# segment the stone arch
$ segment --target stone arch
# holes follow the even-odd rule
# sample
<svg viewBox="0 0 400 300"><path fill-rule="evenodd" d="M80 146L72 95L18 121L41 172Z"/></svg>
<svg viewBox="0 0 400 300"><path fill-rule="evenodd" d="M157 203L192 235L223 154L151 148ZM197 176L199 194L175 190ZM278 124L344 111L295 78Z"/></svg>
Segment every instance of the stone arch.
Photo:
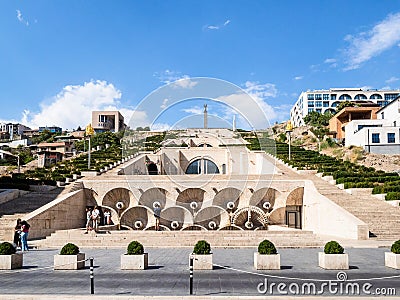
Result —
<svg viewBox="0 0 400 300"><path fill-rule="evenodd" d="M165 207L167 197L167 193L168 193L165 189L155 187L157 188L151 188L147 190L140 196L139 201L139 205L142 205L147 207L153 210L154 206L154 202L159 202L160 204L161 209L164 209Z"/></svg>
<svg viewBox="0 0 400 300"><path fill-rule="evenodd" d="M169 207L161 211L160 225L167 227L171 230L179 230L187 226L188 225L193 225L193 218L191 213L186 208L178 206L172 206L174 207ZM174 229L172 225L173 222L177 222L178 226Z"/></svg>
<svg viewBox="0 0 400 300"><path fill-rule="evenodd" d="M202 209L197 213L194 219L194 223L203 227L207 229L208 230L216 230L219 228L224 227L230 225L230 217L227 211L220 207L216 206L210 206ZM213 228L213 224L215 224L215 227Z"/></svg>
<svg viewBox="0 0 400 300"><path fill-rule="evenodd" d="M121 202L124 204L124 208L120 210L123 211L125 210L134 204L136 199L135 198L133 194L129 189L125 188L114 188L107 192L104 196L102 202L102 206L106 206L110 208L116 209L116 204L117 202Z"/></svg>
<svg viewBox="0 0 400 300"><path fill-rule="evenodd" d="M286 206L302 206L303 204L304 187L298 187L291 191L287 198L286 202Z"/></svg>
<svg viewBox="0 0 400 300"><path fill-rule="evenodd" d="M266 228L268 223L268 217L266 213L261 209L259 207L253 206L249 206L251 207L246 207L239 210L235 212L233 219L233 224L245 230L253 230L256 228L261 227L261 226Z"/></svg>
<svg viewBox="0 0 400 300"><path fill-rule="evenodd" d="M125 211L121 217L121 224L122 226L126 226L134 230L143 230L154 222L152 219L153 217L152 211L148 208L143 206L137 206L129 208Z"/></svg>
<svg viewBox="0 0 400 300"><path fill-rule="evenodd" d="M368 99L366 95L362 94L358 94L353 98L356 100L364 100Z"/></svg>
<svg viewBox="0 0 400 300"><path fill-rule="evenodd" d="M221 190L215 195L211 205L218 206L224 209L224 210L228 208L228 203L232 201L235 205L233 210L236 210L239 205L240 196L242 192L239 189L231 187L229 187Z"/></svg>
<svg viewBox="0 0 400 300"><path fill-rule="evenodd" d="M253 193L250 199L250 206L254 206L258 207L264 211L265 212L271 212L275 204L275 199L280 195L279 191L273 188L261 188Z"/></svg>
<svg viewBox="0 0 400 300"><path fill-rule="evenodd" d="M372 94L370 97L370 99L383 99L382 95L378 94Z"/></svg>
<svg viewBox="0 0 400 300"><path fill-rule="evenodd" d="M204 199L205 192L203 189L197 188L187 188L179 194L176 200L176 205L178 205L184 207L190 211L194 211L195 212L200 210L202 206ZM197 203L197 205L196 209L191 208L191 203L193 202Z"/></svg>
<svg viewBox="0 0 400 300"><path fill-rule="evenodd" d="M232 224L230 226L226 226L218 229L218 231L222 231L235 230L239 230L243 231L244 229L236 225Z"/></svg>
<svg viewBox="0 0 400 300"><path fill-rule="evenodd" d="M207 231L207 229L202 226L195 224L194 225L190 225L186 227L181 229L181 231Z"/></svg>

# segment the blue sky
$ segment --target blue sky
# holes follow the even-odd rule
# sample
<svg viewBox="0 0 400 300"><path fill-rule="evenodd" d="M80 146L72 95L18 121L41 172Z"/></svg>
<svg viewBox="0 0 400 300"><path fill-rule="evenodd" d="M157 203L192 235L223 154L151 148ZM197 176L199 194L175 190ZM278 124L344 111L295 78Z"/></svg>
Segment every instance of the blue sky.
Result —
<svg viewBox="0 0 400 300"><path fill-rule="evenodd" d="M221 79L239 86L249 93L265 111L270 122L288 120L290 107L296 100L301 91L311 89L327 89L333 87L356 87L396 89L400 88L400 0L365 0L249 1L115 1L41 0L4 1L0 3L0 120L22 122L34 127L41 125L58 125L69 129L89 123L91 109L120 109L128 121L136 106L150 93L165 84L184 77L181 88L192 89L190 77L208 77ZM148 103L133 121L135 125L154 124L154 128L165 128L199 112L205 100L191 100L169 108L168 98L163 105ZM209 102L209 115L215 115L228 121L232 117L224 105ZM161 111L157 120L148 117L151 110ZM242 114L252 115L252 107L247 107ZM196 120L192 126L201 126ZM252 124L262 128L265 124Z"/></svg>

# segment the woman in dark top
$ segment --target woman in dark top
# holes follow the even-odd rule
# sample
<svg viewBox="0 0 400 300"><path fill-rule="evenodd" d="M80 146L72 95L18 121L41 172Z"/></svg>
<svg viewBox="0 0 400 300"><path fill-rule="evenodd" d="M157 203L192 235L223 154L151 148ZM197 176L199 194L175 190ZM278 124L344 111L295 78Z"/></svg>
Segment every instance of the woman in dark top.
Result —
<svg viewBox="0 0 400 300"><path fill-rule="evenodd" d="M14 240L13 240L15 247L20 248L21 248L21 241L20 237L21 229L21 219L17 219L17 223L14 230Z"/></svg>

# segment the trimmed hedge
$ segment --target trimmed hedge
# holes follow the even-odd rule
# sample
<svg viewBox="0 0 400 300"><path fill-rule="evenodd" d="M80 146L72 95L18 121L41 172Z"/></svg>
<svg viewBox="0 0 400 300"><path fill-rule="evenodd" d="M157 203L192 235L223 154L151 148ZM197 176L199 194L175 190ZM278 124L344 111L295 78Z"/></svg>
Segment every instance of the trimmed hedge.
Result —
<svg viewBox="0 0 400 300"><path fill-rule="evenodd" d="M136 241L131 241L127 248L127 255L140 255L144 253L144 248L142 244L140 242Z"/></svg>
<svg viewBox="0 0 400 300"><path fill-rule="evenodd" d="M394 242L391 247L391 252L395 253L396 254L400 254L400 240L399 240L395 242Z"/></svg>
<svg viewBox="0 0 400 300"><path fill-rule="evenodd" d="M385 197L385 200L400 200L400 192L388 192Z"/></svg>
<svg viewBox="0 0 400 300"><path fill-rule="evenodd" d="M80 251L79 252L79 247L72 243L66 243L68 244L64 245L60 252L60 255L77 255Z"/></svg>
<svg viewBox="0 0 400 300"><path fill-rule="evenodd" d="M196 243L196 244L193 251L194 254L203 255L210 254L211 252L211 247L209 243L204 240L201 240Z"/></svg>
<svg viewBox="0 0 400 300"><path fill-rule="evenodd" d="M327 243L326 244L324 248L324 253L327 254L343 254L344 252L344 248L337 242L335 241L331 241Z"/></svg>
<svg viewBox="0 0 400 300"><path fill-rule="evenodd" d="M0 255L9 255L17 253L15 248L11 243L7 242L4 242L0 244Z"/></svg>
<svg viewBox="0 0 400 300"><path fill-rule="evenodd" d="M264 240L259 244L258 249L259 254L268 255L278 254L275 246L271 241L267 240Z"/></svg>

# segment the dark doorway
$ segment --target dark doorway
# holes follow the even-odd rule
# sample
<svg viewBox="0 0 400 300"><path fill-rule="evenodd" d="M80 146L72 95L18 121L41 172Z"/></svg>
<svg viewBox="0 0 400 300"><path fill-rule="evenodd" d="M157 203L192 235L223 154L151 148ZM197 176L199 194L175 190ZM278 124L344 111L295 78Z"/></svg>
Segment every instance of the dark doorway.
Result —
<svg viewBox="0 0 400 300"><path fill-rule="evenodd" d="M286 224L289 228L295 228L300 229L302 228L301 219L301 206L287 206L286 209L286 214L285 218Z"/></svg>
<svg viewBox="0 0 400 300"><path fill-rule="evenodd" d="M147 168L148 168L148 174L151 175L158 175L158 169L156 164L154 163L150 163Z"/></svg>

